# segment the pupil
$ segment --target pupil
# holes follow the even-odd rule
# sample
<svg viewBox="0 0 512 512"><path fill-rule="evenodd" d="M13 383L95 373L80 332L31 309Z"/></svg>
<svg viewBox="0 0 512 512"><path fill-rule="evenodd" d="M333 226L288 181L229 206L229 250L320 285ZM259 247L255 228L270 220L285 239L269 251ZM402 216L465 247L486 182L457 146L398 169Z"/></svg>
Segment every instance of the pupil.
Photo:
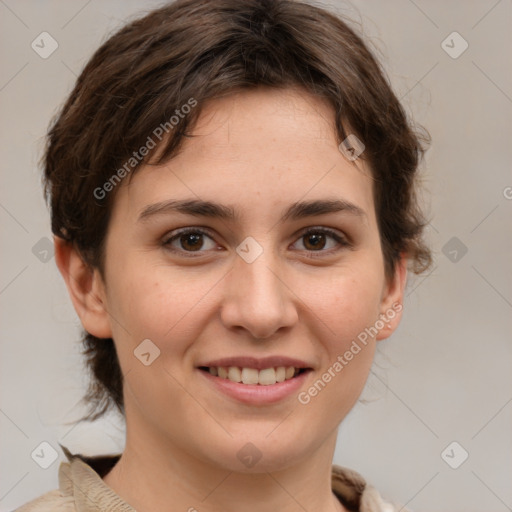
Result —
<svg viewBox="0 0 512 512"><path fill-rule="evenodd" d="M200 234L187 234L182 236L182 247L186 249L196 250L201 248L202 244L201 237L203 236Z"/></svg>
<svg viewBox="0 0 512 512"><path fill-rule="evenodd" d="M308 249L307 244L311 245L313 249L316 248L323 248L325 244L325 235L321 234L311 234L306 237L308 242L305 244Z"/></svg>

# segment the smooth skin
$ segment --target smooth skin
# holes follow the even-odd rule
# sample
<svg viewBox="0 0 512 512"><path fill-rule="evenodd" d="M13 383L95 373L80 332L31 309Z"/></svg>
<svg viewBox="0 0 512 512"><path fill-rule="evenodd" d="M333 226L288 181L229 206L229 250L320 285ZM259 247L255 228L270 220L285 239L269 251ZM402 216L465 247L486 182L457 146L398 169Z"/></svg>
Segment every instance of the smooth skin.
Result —
<svg viewBox="0 0 512 512"><path fill-rule="evenodd" d="M369 374L377 341L389 337L400 321L399 311L308 404L300 404L296 393L272 405L246 405L221 393L197 370L200 363L223 357L284 355L301 359L313 368L300 391L306 391L348 349L355 338L403 299L407 261L401 259L391 280L386 278L374 203L371 172L360 159L351 163L338 149L332 108L324 101L298 89L257 88L210 101L203 108L192 137L186 139L179 154L164 165L146 165L118 187L107 235L104 280L97 269L89 269L71 246L56 238L57 262L84 328L97 337L114 339L124 377L127 436L124 453L104 481L139 512L166 510L232 511L344 511L331 490L331 467L339 424L357 401ZM233 209L233 219L179 212L170 208L169 200L205 200ZM283 214L294 202L342 200L346 207L340 211L282 219ZM160 355L147 367L134 356L134 349L147 338L160 349ZM264 250L251 264L238 255L235 249L250 235ZM243 465L236 454L249 442L257 448L263 457L251 469ZM208 234L181 235L182 228L199 228ZM341 241L337 240L324 230L331 229Z"/></svg>

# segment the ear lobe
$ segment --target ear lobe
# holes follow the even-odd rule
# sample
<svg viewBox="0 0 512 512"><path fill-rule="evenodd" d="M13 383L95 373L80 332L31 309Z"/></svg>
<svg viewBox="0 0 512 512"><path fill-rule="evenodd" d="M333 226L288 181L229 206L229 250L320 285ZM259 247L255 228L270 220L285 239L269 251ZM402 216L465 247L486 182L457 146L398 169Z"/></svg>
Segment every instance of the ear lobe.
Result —
<svg viewBox="0 0 512 512"><path fill-rule="evenodd" d="M59 237L54 237L55 257L58 268L65 281L71 300L85 330L89 333L99 338L112 338L112 332L110 322L110 317L106 308L106 298L103 280L98 270L93 268L84 261L76 248L70 243Z"/></svg>
<svg viewBox="0 0 512 512"><path fill-rule="evenodd" d="M379 330L375 340L382 340L387 338L395 331L399 324L402 316L404 292L407 278L407 260L406 256L403 252L395 266L395 271L393 277L386 284L381 301L381 309L379 318L384 324L383 328Z"/></svg>

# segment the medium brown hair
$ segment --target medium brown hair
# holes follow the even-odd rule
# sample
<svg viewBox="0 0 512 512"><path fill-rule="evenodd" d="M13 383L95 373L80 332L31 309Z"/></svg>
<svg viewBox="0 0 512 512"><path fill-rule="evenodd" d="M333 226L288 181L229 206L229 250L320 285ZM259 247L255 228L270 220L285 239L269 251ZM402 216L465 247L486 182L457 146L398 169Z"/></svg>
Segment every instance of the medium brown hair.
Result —
<svg viewBox="0 0 512 512"><path fill-rule="evenodd" d="M365 144L365 152L359 157L368 161L374 181L375 204L387 276L391 276L401 253L405 252L415 273L425 270L431 263L430 251L422 240L424 221L415 196L418 166L428 142L428 135L412 125L378 63L361 38L342 20L324 9L294 0L178 0L126 25L106 41L95 53L82 71L69 97L50 127L43 161L45 189L50 206L53 233L74 245L88 264L103 271L105 237L116 189L115 179L133 175L150 157L157 156L155 163L163 163L176 154L184 137L189 135L206 101L240 89L261 86L284 88L298 86L332 104L339 143L352 133ZM84 399L89 407L88 419L96 419L114 405L124 415L122 374L112 339L100 339L84 332L84 352L91 375L90 386ZM140 161L129 160L164 125L168 135ZM174 124L169 120L192 99L198 104Z"/></svg>

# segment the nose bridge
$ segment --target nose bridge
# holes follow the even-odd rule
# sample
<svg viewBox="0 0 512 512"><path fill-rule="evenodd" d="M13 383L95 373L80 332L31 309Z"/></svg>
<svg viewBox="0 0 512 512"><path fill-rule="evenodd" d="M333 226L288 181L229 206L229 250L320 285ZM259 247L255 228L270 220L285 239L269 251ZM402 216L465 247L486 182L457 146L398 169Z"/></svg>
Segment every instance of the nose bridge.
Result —
<svg viewBox="0 0 512 512"><path fill-rule="evenodd" d="M259 254L254 260L244 257L243 251L237 256L229 276L222 316L227 327L243 327L251 332L252 336L259 338L265 338L270 336L281 327L289 327L297 320L297 314L288 290L279 277L281 266L279 259L268 246L261 252L262 246ZM248 248L241 243L239 250ZM258 248L251 247L247 253Z"/></svg>
<svg viewBox="0 0 512 512"><path fill-rule="evenodd" d="M282 284L277 277L279 270L275 263L275 258L266 257L262 254L258 259L251 263L239 262L238 282L247 294L248 302L256 305L269 306L276 306L278 302L281 303L282 289L281 291Z"/></svg>

